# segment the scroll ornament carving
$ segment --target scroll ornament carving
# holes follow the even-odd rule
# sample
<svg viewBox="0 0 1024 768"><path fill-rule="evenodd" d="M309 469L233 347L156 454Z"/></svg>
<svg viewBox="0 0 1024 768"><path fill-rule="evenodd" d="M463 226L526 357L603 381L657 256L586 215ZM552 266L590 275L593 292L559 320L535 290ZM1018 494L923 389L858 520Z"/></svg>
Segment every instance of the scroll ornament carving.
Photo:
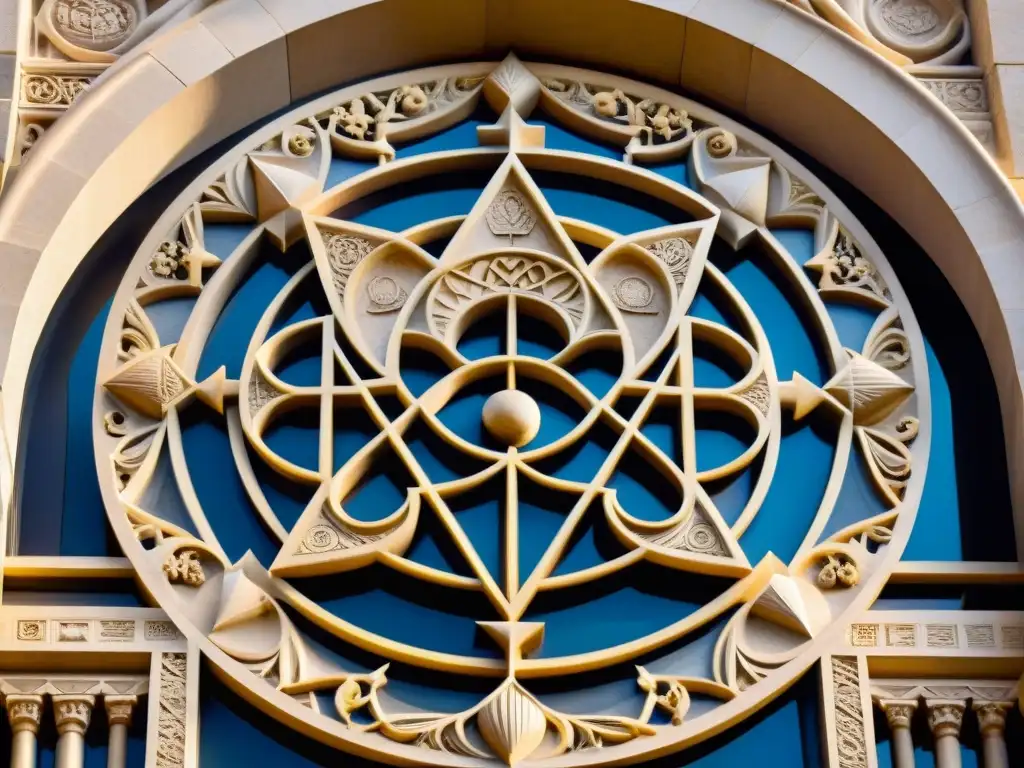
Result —
<svg viewBox="0 0 1024 768"><path fill-rule="evenodd" d="M386 92L370 93L339 105L319 115L317 119L332 134L359 141L371 142L385 139L389 126L425 116L466 97L479 85L481 78L461 78L446 78L426 83L402 86Z"/></svg>
<svg viewBox="0 0 1024 768"><path fill-rule="evenodd" d="M695 245L683 238L677 237L658 241L647 246L647 250L667 266L677 289L682 290L688 272Z"/></svg>
<svg viewBox="0 0 1024 768"><path fill-rule="evenodd" d="M551 78L543 80L543 85L557 98L578 110L588 112L601 119L636 128L638 136L645 145L658 144L682 140L693 134L693 123L686 111L650 98L641 99L627 94L619 89L605 89L579 81Z"/></svg>
<svg viewBox="0 0 1024 768"><path fill-rule="evenodd" d="M888 306L892 300L891 294L883 278L868 258L864 256L859 247L850 234L835 224L836 230L830 241L830 245L805 264L805 267L820 274L818 287L822 294L845 294L858 297L880 306Z"/></svg>
<svg viewBox="0 0 1024 768"><path fill-rule="evenodd" d="M32 74L23 75L23 100L30 105L68 107L90 86L92 78L84 76L77 76L50 74Z"/></svg>
<svg viewBox="0 0 1024 768"><path fill-rule="evenodd" d="M840 768L868 768L867 747L857 660L852 658L832 657L832 669L837 745Z"/></svg>
<svg viewBox="0 0 1024 768"><path fill-rule="evenodd" d="M869 338L865 346L865 357L890 370L902 370L910 360L910 342L897 315L893 322Z"/></svg>
<svg viewBox="0 0 1024 768"><path fill-rule="evenodd" d="M185 550L179 553L174 553L170 555L163 565L163 569L171 583L181 583L191 587L200 587L205 581L205 574L197 552L193 550Z"/></svg>
<svg viewBox="0 0 1024 768"><path fill-rule="evenodd" d="M125 436L118 444L112 456L112 461L118 484L119 490L123 491L142 466L152 448L157 432L156 425L146 427ZM120 412L114 412L108 414L111 424L115 427L115 432L111 432L109 426L107 432L115 435L122 429L117 424L116 419Z"/></svg>
<svg viewBox="0 0 1024 768"><path fill-rule="evenodd" d="M988 113L989 107L983 80L945 80L929 78L919 78L919 82L926 88L948 108L955 113Z"/></svg>
<svg viewBox="0 0 1024 768"><path fill-rule="evenodd" d="M864 427L857 427L857 433L872 471L881 481L889 491L888 495L894 505L901 499L912 470L912 455L906 446L918 436L919 422L917 418L908 416L901 419L896 426L896 437L876 429Z"/></svg>
<svg viewBox="0 0 1024 768"><path fill-rule="evenodd" d="M385 666L370 674L349 676L337 689L335 703L340 716L350 727L379 731L383 735L396 741L413 743L425 748L467 757L486 758L495 756L508 765L514 765L527 758L539 748L551 729L557 738L552 754L560 754L629 741L642 735L652 735L655 731L646 721L655 705L670 708L681 721L690 700L681 684L669 685L667 692L659 693L660 679L654 678L641 669L638 683L651 702L640 719L615 716L581 716L564 714L546 706L511 676L481 703L473 708L454 715L423 713L387 715L380 702L377 692L387 683ZM466 731L474 723L490 752L484 751L468 738ZM364 710L370 721L356 721L356 713Z"/></svg>
<svg viewBox="0 0 1024 768"><path fill-rule="evenodd" d="M370 241L364 238L352 235L323 232L322 237L327 251L327 255L333 278L334 285L340 298L344 300L348 280L356 266L373 250L374 246Z"/></svg>
<svg viewBox="0 0 1024 768"><path fill-rule="evenodd" d="M157 753L156 764L157 768L185 768L185 756L187 688L187 656L183 653L162 654L161 661L159 701L157 731Z"/></svg>

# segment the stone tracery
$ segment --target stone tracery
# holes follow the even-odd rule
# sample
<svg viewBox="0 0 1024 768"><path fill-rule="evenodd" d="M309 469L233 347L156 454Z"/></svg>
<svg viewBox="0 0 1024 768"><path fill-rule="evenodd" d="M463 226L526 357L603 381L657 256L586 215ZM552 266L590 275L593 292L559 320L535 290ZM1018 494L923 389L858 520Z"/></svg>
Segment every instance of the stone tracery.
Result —
<svg viewBox="0 0 1024 768"><path fill-rule="evenodd" d="M248 154L253 171L228 171L193 204L190 216L252 216L282 250L304 237L315 259L294 277L290 289L317 273L334 313L271 330L289 294L283 291L260 321L237 381L219 374L197 381L198 354L183 340L157 339L102 378L97 406L127 405L132 429L140 417L167 424L157 440L181 444L177 413L196 399L235 420L237 434L274 470L318 488L302 516L283 537L279 557L266 569L252 560L232 563L225 557L201 509L192 507L198 540L152 522L162 542L155 551L173 560L188 541L223 570L252 585L220 599L212 642L231 659L285 665L305 641L281 607L287 605L310 618L315 608L287 579L385 563L426 581L484 592L500 620L481 627L504 649L503 662L485 663L403 647L326 617L318 620L349 643L426 666L504 678L478 705L456 714L396 714L377 696L387 683L383 669L370 675L312 672L297 662L259 695L333 688L343 722L366 708L373 730L384 738L433 750L431 761L444 762L445 753L512 762L626 744L638 751L663 726L650 725L655 708L671 712L672 728L685 725L688 690L732 701L797 657L798 643L781 662L747 646L743 628L761 595L786 594L768 614L814 637L831 610L814 586L857 588L879 563L851 527L820 541L831 508L826 500L794 563L748 562L739 537L757 514L757 495L730 527L701 483L734 475L765 456L759 489L770 483L782 410L799 419L820 407L841 421L845 452L858 445L873 466L891 526L904 516L904 488L918 480L905 424L916 417L913 345L887 327L866 342L863 353L841 350L823 307L815 316L832 345L834 376L820 386L799 375L780 383L761 323L741 298L734 306L749 334L687 315L701 281L735 293L727 277L707 260L716 233L736 247L758 237L780 209L771 188L781 178L769 154L748 153L731 131L707 127L693 137L690 105L671 106L662 94L638 100L629 87L586 93L595 114L629 126L620 143L636 147L637 126L652 133L642 146L679 142L671 151L689 151L696 182L707 198L663 181L660 185L695 221L628 235L560 218L530 176L548 162L543 146L522 153L471 149L464 155L494 173L468 216L434 225L455 235L436 260L410 232L385 232L327 216L353 185L325 192L324 130L331 150L345 157L366 155L346 139L378 143L370 154L393 163L389 120L430 116L428 91L411 84L374 97L371 121L361 96L332 111L327 125L273 137ZM567 715L533 696L527 680L558 672L560 661L533 656L544 629L522 619L537 593L593 578L594 572L554 576L553 569L591 500L603 503L610 526L628 552L606 572L643 559L665 568L729 576L738 584L708 608L710 614L741 605L715 655L723 670L703 680L639 674L637 684L649 700L639 715ZM515 575L513 544L504 552L504 579L496 579L483 564L445 500L500 472L514 485L529 480L581 495L534 571ZM467 384L494 372L506 379L509 391L534 378L557 382L588 414L574 431L545 445L511 439L499 450L467 440L443 424L438 414ZM649 442L640 429L659 399L676 398L689 413L711 406L739 413L757 432L741 456L723 466L697 469L693 446L684 441L680 466ZM274 451L264 434L279 416L311 405L326 414L342 404L366 409L378 433L339 470L323 438L316 467L302 467ZM662 521L645 520L618 502L607 485L623 454L638 448L680 492L680 507ZM832 288L888 306L897 300L885 279L835 222L823 244L822 296ZM585 485L546 477L532 462L573 445L598 418L612 425L618 437L611 456ZM490 463L489 468L446 489L433 482L409 449L406 433L416 417L469 457ZM354 518L344 507L381 455L391 451L415 481L398 507L370 522ZM404 559L421 515L437 514L468 562L473 575L456 576ZM561 361L608 346L621 350L623 363L611 392L599 398L568 373ZM741 380L723 389L698 388L691 369L695 336L712 340L745 370ZM458 341L488 307L506 312L507 348L496 357L470 362L459 352ZM457 99L491 98L496 108L533 75L515 61L486 83L474 72L439 81L467 84ZM518 354L515 320L521 310L554 326L566 349L546 362ZM452 372L418 397L407 386L398 358L406 343L433 351ZM316 384L294 385L277 376L277 362L309 338L321 345L325 362ZM134 514L157 460L145 458L132 478L107 497L115 525ZM206 286L183 257L166 279L186 268L208 324L234 268L228 259ZM802 217L833 223L817 191L787 175L786 211L809 200ZM575 669L601 669L622 653L613 648L575 660ZM615 411L614 400L625 393L643 401L628 419ZM602 171L627 187L640 171L618 164ZM588 263L573 243L582 231L602 252ZM562 155L561 170L585 176L594 166ZM397 396L403 412L389 415L378 404L384 395ZM557 67L535 73L557 95ZM684 619L669 629L675 639L698 625ZM263 648L269 615L280 640ZM475 743L464 734L474 719L485 744ZM97 438L101 462L110 461L110 443ZM433 130L453 118L442 103ZM667 349L669 360L660 373L652 364ZM225 627L260 626L228 637ZM666 641L661 637L639 643L647 651Z"/></svg>

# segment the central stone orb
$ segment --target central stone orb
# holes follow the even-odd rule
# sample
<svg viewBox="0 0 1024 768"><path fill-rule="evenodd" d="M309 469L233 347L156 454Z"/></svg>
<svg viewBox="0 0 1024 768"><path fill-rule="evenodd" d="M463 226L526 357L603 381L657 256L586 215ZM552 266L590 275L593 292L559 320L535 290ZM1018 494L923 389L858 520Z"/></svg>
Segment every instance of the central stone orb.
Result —
<svg viewBox="0 0 1024 768"><path fill-rule="evenodd" d="M503 390L490 396L483 407L482 420L488 432L497 440L509 446L522 447L535 438L540 428L541 413L536 401L529 395L519 390Z"/></svg>

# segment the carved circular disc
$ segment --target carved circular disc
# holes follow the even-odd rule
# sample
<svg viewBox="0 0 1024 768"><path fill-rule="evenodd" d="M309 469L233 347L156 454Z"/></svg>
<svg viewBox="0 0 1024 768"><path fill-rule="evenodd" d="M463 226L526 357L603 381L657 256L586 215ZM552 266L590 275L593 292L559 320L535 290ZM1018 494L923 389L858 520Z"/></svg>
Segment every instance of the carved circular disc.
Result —
<svg viewBox="0 0 1024 768"><path fill-rule="evenodd" d="M516 390L505 390L491 395L486 402L482 412L483 423L491 435L504 444L514 447L521 447L532 441L539 431L541 423L541 411L535 399L524 392Z"/></svg>

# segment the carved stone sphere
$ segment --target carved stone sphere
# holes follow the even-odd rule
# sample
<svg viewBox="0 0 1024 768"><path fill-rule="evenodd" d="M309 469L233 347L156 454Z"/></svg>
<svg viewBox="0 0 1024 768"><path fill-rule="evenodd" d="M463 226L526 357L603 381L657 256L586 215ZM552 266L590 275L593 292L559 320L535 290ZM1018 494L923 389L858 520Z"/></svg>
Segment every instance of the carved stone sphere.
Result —
<svg viewBox="0 0 1024 768"><path fill-rule="evenodd" d="M529 394L516 390L503 390L490 396L484 406L482 413L483 423L487 430L495 439L509 446L522 447L535 438L539 430L541 419L540 409L536 402Z"/></svg>

